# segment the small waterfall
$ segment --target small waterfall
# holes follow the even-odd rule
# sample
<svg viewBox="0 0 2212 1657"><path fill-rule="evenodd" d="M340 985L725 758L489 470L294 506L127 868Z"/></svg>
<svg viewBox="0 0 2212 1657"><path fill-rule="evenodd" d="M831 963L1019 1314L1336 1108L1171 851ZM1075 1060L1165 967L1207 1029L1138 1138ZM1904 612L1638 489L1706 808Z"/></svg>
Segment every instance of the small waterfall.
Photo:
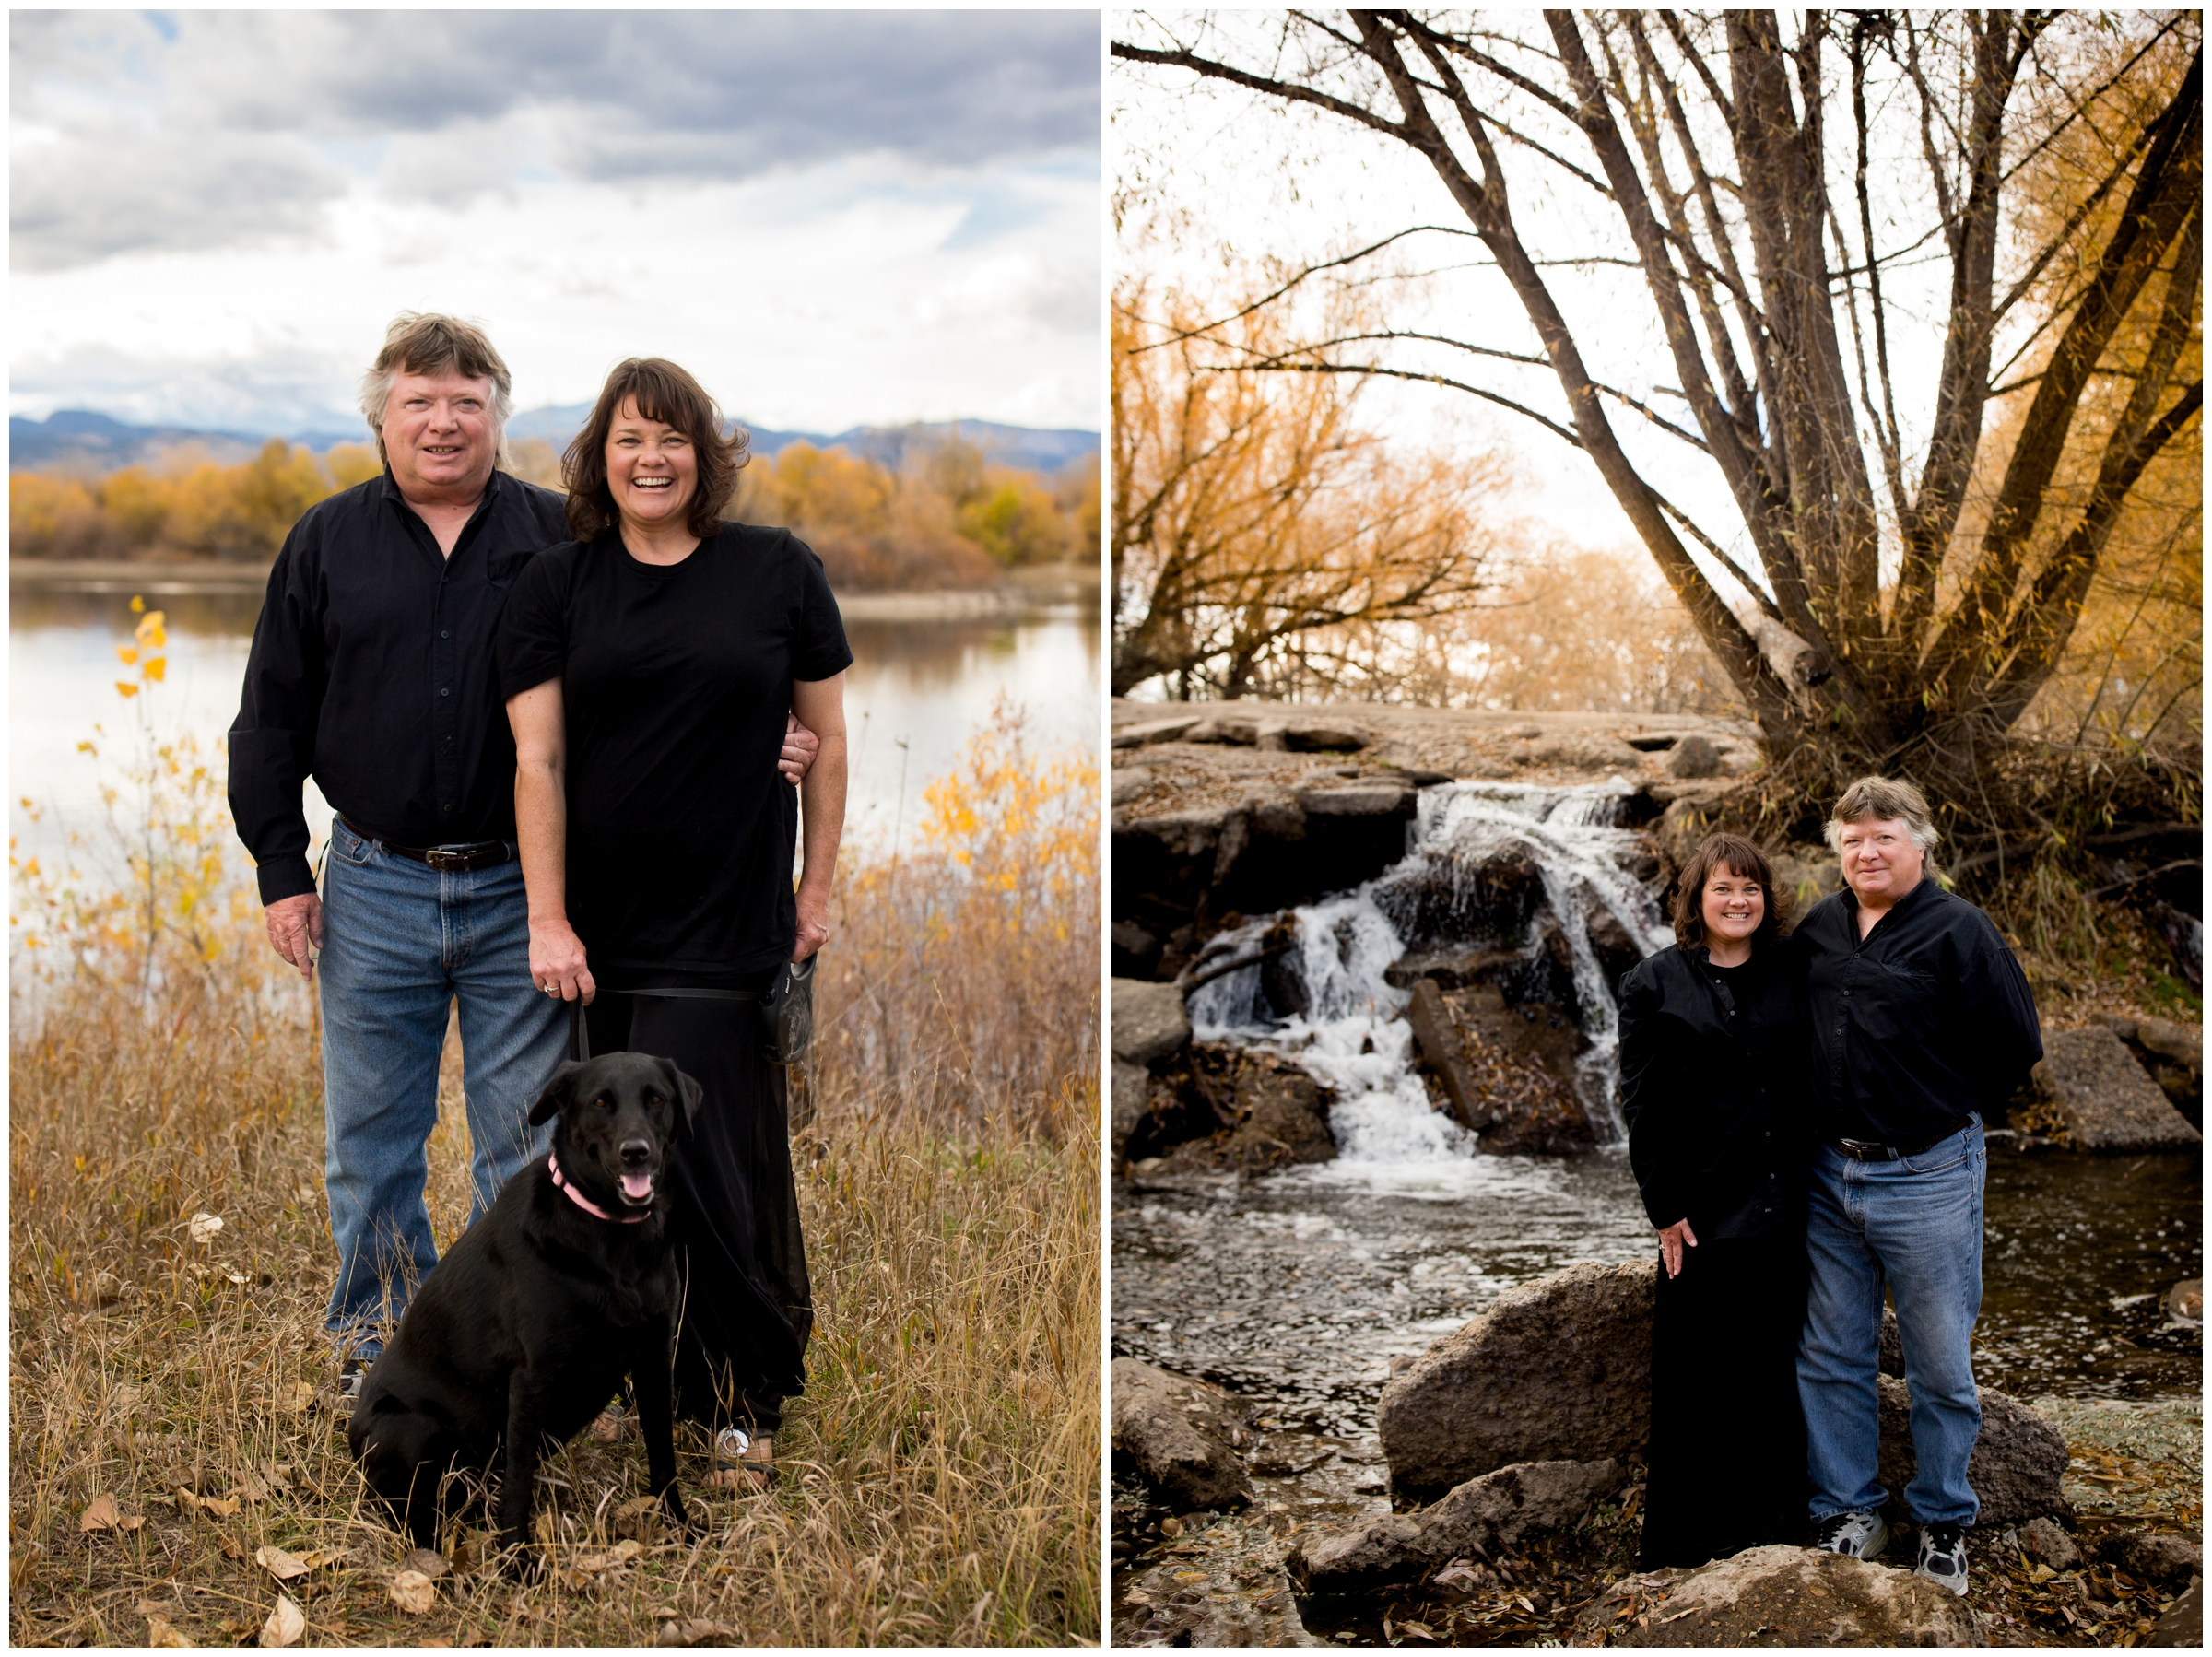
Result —
<svg viewBox="0 0 2212 1657"><path fill-rule="evenodd" d="M1294 938L1275 960L1218 978L1191 994L1188 1013L1200 1039L1262 1044L1288 1055L1338 1093L1332 1118L1341 1163L1402 1167L1475 1156L1475 1137L1431 1103L1413 1063L1413 1036L1403 1014L1411 997L1383 975L1409 949L1488 945L1520 949L1529 975L1550 974L1576 1010L1587 1046L1577 1062L1576 1090L1601 1140L1625 1138L1614 1099L1618 1072L1618 1009L1592 929L1604 929L1617 958L1625 945L1641 958L1672 941L1655 900L1628 866L1641 848L1638 835L1615 825L1629 785L1618 781L1568 788L1477 782L1442 784L1422 791L1407 857L1364 887L1290 911ZM1215 939L1208 953L1251 954L1282 919L1263 916Z"/></svg>

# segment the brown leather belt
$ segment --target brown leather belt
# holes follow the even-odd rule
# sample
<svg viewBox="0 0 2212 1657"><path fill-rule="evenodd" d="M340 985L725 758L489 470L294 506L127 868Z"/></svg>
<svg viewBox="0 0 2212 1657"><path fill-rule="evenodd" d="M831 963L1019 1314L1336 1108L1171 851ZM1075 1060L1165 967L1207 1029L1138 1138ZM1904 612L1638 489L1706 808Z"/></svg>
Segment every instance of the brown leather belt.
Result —
<svg viewBox="0 0 2212 1657"><path fill-rule="evenodd" d="M418 849L393 844L366 833L338 814L338 818L350 831L393 853L424 864L439 872L465 872L503 864L514 854L513 848L504 841L479 842L465 845Z"/></svg>
<svg viewBox="0 0 2212 1657"><path fill-rule="evenodd" d="M1936 1139L1918 1146L1903 1147L1874 1142L1860 1141L1840 1137L1832 1142L1834 1147L1849 1158L1864 1161L1879 1161L1901 1159L1924 1154L1963 1130L1965 1123L1959 1128L1951 1130Z"/></svg>

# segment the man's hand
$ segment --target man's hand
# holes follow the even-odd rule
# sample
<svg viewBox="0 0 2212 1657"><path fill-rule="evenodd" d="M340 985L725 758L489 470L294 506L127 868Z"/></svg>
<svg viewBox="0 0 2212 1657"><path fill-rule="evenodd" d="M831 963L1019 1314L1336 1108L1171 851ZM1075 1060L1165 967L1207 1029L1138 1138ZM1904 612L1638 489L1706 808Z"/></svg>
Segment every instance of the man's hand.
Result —
<svg viewBox="0 0 2212 1657"><path fill-rule="evenodd" d="M565 919L541 921L533 917L529 924L529 952L532 981L542 993L558 995L563 1001L582 1000L588 1006L595 998L595 982L586 964L586 947Z"/></svg>
<svg viewBox="0 0 2212 1657"><path fill-rule="evenodd" d="M324 934L323 910L318 894L311 892L274 901L265 907L265 917L268 936L276 951L307 981L312 982L314 956L321 948Z"/></svg>
<svg viewBox="0 0 2212 1657"><path fill-rule="evenodd" d="M786 781L794 785L801 781L812 765L819 746L818 735L799 722L794 712L787 715L787 730L777 768Z"/></svg>
<svg viewBox="0 0 2212 1657"><path fill-rule="evenodd" d="M1670 1279L1679 1275L1685 1257L1684 1251L1686 1245L1691 1249L1698 1245L1688 1220L1685 1218L1659 1231L1658 1236L1664 1264Z"/></svg>
<svg viewBox="0 0 2212 1657"><path fill-rule="evenodd" d="M795 896L797 928L792 958L793 962L804 960L815 954L828 940L830 934L827 919L829 903L827 892L811 888L803 881Z"/></svg>

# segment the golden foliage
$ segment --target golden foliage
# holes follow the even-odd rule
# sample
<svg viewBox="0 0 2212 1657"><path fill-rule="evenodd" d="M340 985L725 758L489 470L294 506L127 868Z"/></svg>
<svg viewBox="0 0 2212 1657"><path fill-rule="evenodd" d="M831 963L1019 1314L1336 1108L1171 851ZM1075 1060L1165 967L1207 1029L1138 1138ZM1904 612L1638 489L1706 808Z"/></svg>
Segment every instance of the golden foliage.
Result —
<svg viewBox="0 0 2212 1657"><path fill-rule="evenodd" d="M1318 356L1288 347L1282 321L1270 308L1209 326L1194 297L1131 282L1117 291L1112 314L1114 694L1161 679L1176 698L1269 694L1392 695L1398 687L1372 646L1383 624L1420 625L1465 609L1487 588L1501 539L1494 507L1511 477L1499 456L1404 455L1354 421L1359 382L1320 370ZM1351 332L1362 319L1340 305L1326 332Z"/></svg>

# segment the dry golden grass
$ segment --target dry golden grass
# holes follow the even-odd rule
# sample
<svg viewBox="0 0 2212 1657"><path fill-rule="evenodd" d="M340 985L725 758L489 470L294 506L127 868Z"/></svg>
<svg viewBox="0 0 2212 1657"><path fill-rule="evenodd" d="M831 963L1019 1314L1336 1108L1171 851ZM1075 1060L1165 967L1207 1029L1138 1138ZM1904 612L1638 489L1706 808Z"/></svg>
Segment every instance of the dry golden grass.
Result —
<svg viewBox="0 0 2212 1657"><path fill-rule="evenodd" d="M281 1591L254 1556L265 1545L318 1562L285 1588L305 1614L305 1643L651 1643L672 1620L694 1636L752 1644L1092 1644L1099 1637L1100 1248L1095 968L1052 978L1076 1003L990 1020L983 989L1003 965L970 953L1010 917L947 856L911 861L901 879L936 929L911 946L919 977L896 970L889 924L849 906L840 929L855 958L876 949L875 1004L855 1010L848 973L826 979L814 1121L794 1145L818 1313L806 1395L789 1403L776 1448L782 1479L765 1494L707 1487L704 1438L679 1428L679 1478L706 1538L685 1545L624 1506L645 1492L642 1445L582 1438L546 1463L538 1511L553 1568L540 1585L516 1589L481 1564L485 1532L463 1531L427 1613L403 1611L390 1590L407 1546L364 1498L338 1417L319 1399L332 1377L321 1321L333 1263L321 1188L321 1087L308 1000L295 982L270 976L237 911L161 885L193 859L157 851L147 904L37 904L38 877L19 881L18 911L44 915L46 976L36 1000L18 999L11 1057L11 1643L235 1643L259 1634ZM455 1040L450 1040L429 1196L441 1241L465 1216L467 1152ZM1096 879L1062 893L1060 954L1096 957ZM160 923L135 959L128 914L194 917L191 929ZM135 1528L82 1528L100 1495ZM906 1085L883 1091L880 1049L904 1054ZM1020 1028L1030 1047L986 1061L977 1044L1013 1040ZM69 934L91 912L105 917L100 937ZM196 1215L219 1216L222 1228L195 1240ZM863 871L846 889L881 894Z"/></svg>

